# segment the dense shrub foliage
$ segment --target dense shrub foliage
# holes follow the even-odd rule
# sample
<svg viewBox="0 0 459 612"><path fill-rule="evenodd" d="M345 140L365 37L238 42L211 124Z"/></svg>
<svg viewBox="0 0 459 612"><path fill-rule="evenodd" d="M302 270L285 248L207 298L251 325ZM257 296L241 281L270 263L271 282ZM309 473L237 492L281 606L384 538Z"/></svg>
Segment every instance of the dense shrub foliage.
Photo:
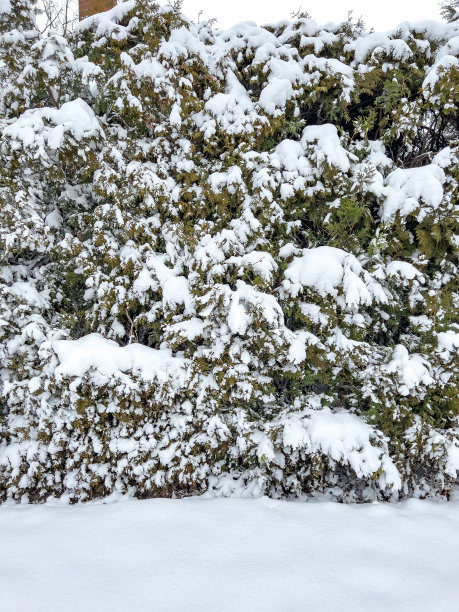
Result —
<svg viewBox="0 0 459 612"><path fill-rule="evenodd" d="M51 31L44 39L37 34L31 0L0 0L0 499L40 501L52 496L81 501L120 492L142 497L211 493L300 497L324 492L336 500L399 499L406 496L447 495L457 479L459 466L458 346L459 21L404 23L390 33L368 33L359 21L319 26L307 15L260 28L249 21L224 32L208 22L193 24L180 13L180 5L161 7L147 0L130 1L81 22L68 40Z"/></svg>

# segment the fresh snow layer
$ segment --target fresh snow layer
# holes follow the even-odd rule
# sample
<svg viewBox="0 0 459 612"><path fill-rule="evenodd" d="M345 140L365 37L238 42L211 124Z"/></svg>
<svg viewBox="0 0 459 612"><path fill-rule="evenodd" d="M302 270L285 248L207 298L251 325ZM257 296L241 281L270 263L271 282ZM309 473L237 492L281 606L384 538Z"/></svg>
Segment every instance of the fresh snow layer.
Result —
<svg viewBox="0 0 459 612"><path fill-rule="evenodd" d="M57 149L62 146L65 132L70 132L75 139L79 141L83 138L100 134L100 127L97 119L93 111L84 100L79 98L73 101L65 103L58 109L52 108L28 109L19 118L4 129L4 134L22 143L24 147L43 145L43 138L45 139L50 149ZM55 127L45 126L46 121L51 122Z"/></svg>
<svg viewBox="0 0 459 612"><path fill-rule="evenodd" d="M157 379L161 382L165 382L169 376L174 376L180 379L184 373L183 367L184 359L172 356L172 351L168 349L158 350L136 343L121 347L116 342L104 338L99 334L93 333L76 340L60 340L54 342L54 348L60 360L60 364L56 369L57 374L69 376L83 376L90 368L95 368L106 374L113 376L126 371L139 372L141 377L145 380Z"/></svg>
<svg viewBox="0 0 459 612"><path fill-rule="evenodd" d="M0 609L6 611L113 612L131 610L192 611L338 611L457 611L459 596L457 572L459 565L459 498L448 503L414 500L395 504L347 505L325 502L286 502L261 498L256 500L187 498L180 500L160 499L109 504L92 504L67 507L33 506L0 507Z"/></svg>
<svg viewBox="0 0 459 612"><path fill-rule="evenodd" d="M316 290L319 295L324 297L328 295L337 296L336 287L342 287L344 293L346 306L352 307L362 304L371 304L373 298L381 302L386 302L387 298L382 287L364 270L355 256L341 249L327 246L322 246L317 248L303 249L302 256L294 259L285 272L284 289L293 296L297 296L302 287L310 287Z"/></svg>
<svg viewBox="0 0 459 612"><path fill-rule="evenodd" d="M429 385L435 382L429 373L429 364L426 359L418 354L409 354L407 348L399 343L394 349L390 362L385 367L386 371L398 374L401 384L399 391L401 395L409 395L411 390L421 384Z"/></svg>
<svg viewBox="0 0 459 612"><path fill-rule="evenodd" d="M402 169L398 168L388 176L387 182L389 190L387 198L382 208L382 220L385 221L392 219L398 210L403 217L408 215L420 207L422 201L433 209L438 208L442 201L444 193L443 188L445 181L445 174L441 167L435 164L431 164L420 168ZM422 220L426 213L423 212L418 215L418 221Z"/></svg>

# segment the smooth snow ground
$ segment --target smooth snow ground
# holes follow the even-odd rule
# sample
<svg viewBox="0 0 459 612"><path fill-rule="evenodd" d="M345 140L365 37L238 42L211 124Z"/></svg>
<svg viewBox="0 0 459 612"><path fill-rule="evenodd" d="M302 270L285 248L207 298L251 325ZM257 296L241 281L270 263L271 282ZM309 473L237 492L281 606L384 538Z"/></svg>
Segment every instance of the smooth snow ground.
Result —
<svg viewBox="0 0 459 612"><path fill-rule="evenodd" d="M324 502L283 502L266 499L214 499L193 498L180 500L161 499L64 507L32 506L0 507L0 610L5 612L82 611L278 611L453 611L459 611L459 497L448 503L414 500L398 504L348 505Z"/></svg>

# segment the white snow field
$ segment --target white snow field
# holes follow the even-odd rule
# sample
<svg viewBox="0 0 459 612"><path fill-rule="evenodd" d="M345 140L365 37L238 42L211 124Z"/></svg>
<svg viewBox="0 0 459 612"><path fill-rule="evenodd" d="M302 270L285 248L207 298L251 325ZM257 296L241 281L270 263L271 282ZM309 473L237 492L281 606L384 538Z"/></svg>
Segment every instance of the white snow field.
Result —
<svg viewBox="0 0 459 612"><path fill-rule="evenodd" d="M304 503L255 499L219 499L191 498L179 500L163 499L69 506L25 505L0 507L0 610L5 612L74 611L253 611L417 611L459 611L459 499L457 495L450 503L412 500L397 504L343 505L325 501Z"/></svg>

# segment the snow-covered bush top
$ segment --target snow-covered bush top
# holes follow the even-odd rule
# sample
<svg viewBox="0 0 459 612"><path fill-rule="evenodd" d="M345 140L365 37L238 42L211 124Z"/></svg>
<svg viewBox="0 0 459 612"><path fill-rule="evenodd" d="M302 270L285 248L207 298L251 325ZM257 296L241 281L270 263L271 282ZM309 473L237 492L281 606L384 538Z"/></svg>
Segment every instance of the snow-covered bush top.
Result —
<svg viewBox="0 0 459 612"><path fill-rule="evenodd" d="M34 5L28 0L0 1L0 498L39 501L53 495L81 501L120 491L140 497L194 494L208 490L221 494L267 494L278 498L326 493L336 500L398 499L409 495L448 494L459 470L458 315L459 21L404 23L388 33L367 33L361 23L318 24L307 16L260 27L249 21L223 31L206 22L194 25L175 8L133 0L80 22L68 40L54 32L42 39L34 23Z"/></svg>

